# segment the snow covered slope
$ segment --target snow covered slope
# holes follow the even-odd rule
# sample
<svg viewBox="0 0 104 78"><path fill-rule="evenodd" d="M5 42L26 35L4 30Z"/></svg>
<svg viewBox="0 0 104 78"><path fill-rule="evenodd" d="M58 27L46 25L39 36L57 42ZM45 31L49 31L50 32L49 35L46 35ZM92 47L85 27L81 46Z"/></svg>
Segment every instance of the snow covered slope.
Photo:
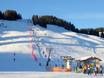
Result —
<svg viewBox="0 0 104 78"><path fill-rule="evenodd" d="M74 58L78 58L86 56L96 56L104 60L104 39L95 36L80 34L65 30L66 29L56 26L50 25L49 24L47 29L41 27L37 25L34 26L30 20L24 20L12 21L8 21L0 20L0 71L46 71L47 69L46 67L48 59L48 56L50 56L51 60L49 63L50 66L61 66L64 64L62 59L60 56L68 55L74 57Z"/></svg>

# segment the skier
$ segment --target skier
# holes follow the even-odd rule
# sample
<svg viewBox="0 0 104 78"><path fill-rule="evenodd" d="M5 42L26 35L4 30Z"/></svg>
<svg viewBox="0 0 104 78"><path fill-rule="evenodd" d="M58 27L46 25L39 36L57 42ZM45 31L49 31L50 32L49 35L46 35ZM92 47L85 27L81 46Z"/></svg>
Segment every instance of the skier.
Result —
<svg viewBox="0 0 104 78"><path fill-rule="evenodd" d="M90 66L88 66L87 71L88 75L90 75Z"/></svg>
<svg viewBox="0 0 104 78"><path fill-rule="evenodd" d="M14 57L16 55L15 51L14 53Z"/></svg>
<svg viewBox="0 0 104 78"><path fill-rule="evenodd" d="M15 57L16 53L14 51L13 56L14 56L13 60L15 63L16 59Z"/></svg>
<svg viewBox="0 0 104 78"><path fill-rule="evenodd" d="M16 59L14 57L13 59L14 63Z"/></svg>
<svg viewBox="0 0 104 78"><path fill-rule="evenodd" d="M103 75L103 66L101 65L99 69L101 75Z"/></svg>
<svg viewBox="0 0 104 78"><path fill-rule="evenodd" d="M97 68L98 67L94 66L94 74L96 77L97 73Z"/></svg>

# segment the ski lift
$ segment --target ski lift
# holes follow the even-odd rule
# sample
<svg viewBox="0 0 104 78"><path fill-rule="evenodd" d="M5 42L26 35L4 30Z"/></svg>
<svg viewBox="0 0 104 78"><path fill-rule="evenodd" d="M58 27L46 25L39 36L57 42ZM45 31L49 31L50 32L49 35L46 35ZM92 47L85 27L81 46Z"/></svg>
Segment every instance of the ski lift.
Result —
<svg viewBox="0 0 104 78"><path fill-rule="evenodd" d="M49 58L48 59L48 60L46 64L46 66L48 66L50 61L52 60Z"/></svg>

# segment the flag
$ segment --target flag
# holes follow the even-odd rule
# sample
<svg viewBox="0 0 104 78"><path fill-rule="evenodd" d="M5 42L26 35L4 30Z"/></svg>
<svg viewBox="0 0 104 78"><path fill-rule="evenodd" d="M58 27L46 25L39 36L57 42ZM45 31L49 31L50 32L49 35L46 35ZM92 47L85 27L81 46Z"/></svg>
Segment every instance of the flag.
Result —
<svg viewBox="0 0 104 78"><path fill-rule="evenodd" d="M34 50L32 50L32 57L36 62L37 60L37 58L34 52Z"/></svg>

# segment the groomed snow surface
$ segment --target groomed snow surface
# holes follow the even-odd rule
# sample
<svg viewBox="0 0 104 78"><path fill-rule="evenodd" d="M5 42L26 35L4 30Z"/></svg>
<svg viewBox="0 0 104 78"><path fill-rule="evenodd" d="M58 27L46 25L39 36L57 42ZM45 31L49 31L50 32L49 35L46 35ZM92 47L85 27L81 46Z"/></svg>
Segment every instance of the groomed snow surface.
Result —
<svg viewBox="0 0 104 78"><path fill-rule="evenodd" d="M96 76L92 75L90 75L79 73L81 74L77 73L72 73L58 72L6 72L4 73L0 73L0 78L104 78L104 76L100 75L100 74Z"/></svg>
<svg viewBox="0 0 104 78"><path fill-rule="evenodd" d="M73 33L75 32L68 31L63 28L56 26L50 25L49 24L47 29L41 27L37 25L34 26L30 20L24 20L12 21L0 20L0 72L11 72L12 70L12 73L2 73L0 74L0 78L13 78L17 76L17 78L20 78L20 76L26 78L32 77L37 78L39 74L40 78L52 78L56 77L63 78L92 78L92 76L88 76L83 74L67 73L58 73L56 74L48 72L46 73L41 73L41 75L37 72L45 72L47 71L46 67L46 63L49 55L49 52L51 52L50 57L51 61L49 62L49 66L52 67L56 66L55 65L59 66L59 67L63 65L64 63L61 57L62 56L72 56L72 57L77 59L81 57L93 56L100 57L98 58L102 59L102 65L104 62L104 39L99 37L88 35L77 33ZM20 71L33 71L33 73L14 73L13 75L13 72L17 72ZM38 60L34 60L33 56L31 55L35 55L37 59ZM97 78L103 78L102 76L100 77L100 76ZM44 77L40 77L43 76L44 74ZM51 77L52 76L54 77Z"/></svg>

